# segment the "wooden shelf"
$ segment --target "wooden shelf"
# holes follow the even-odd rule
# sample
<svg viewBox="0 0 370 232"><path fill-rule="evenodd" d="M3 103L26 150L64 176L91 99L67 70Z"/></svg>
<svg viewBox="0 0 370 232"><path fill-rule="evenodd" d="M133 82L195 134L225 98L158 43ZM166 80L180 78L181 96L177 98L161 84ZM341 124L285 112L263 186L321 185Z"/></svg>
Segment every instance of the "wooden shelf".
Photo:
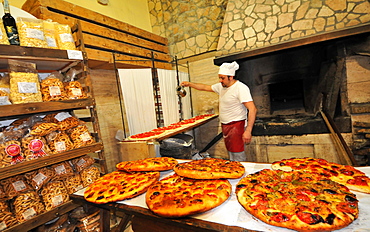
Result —
<svg viewBox="0 0 370 232"><path fill-rule="evenodd" d="M24 61L36 63L36 67L38 71L41 70L61 70L69 65L74 62L80 62L80 59L70 59L69 55L67 50L51 49L44 48L28 47L13 45L0 45L0 69L7 70L8 68L8 59ZM79 50L75 52L80 52Z"/></svg>
<svg viewBox="0 0 370 232"><path fill-rule="evenodd" d="M95 105L95 101L90 98L85 99L69 100L64 101L46 102L28 103L18 104L6 105L0 106L0 117L11 117L28 114L42 113L44 112L57 111L61 110L74 109L87 108Z"/></svg>
<svg viewBox="0 0 370 232"><path fill-rule="evenodd" d="M35 228L44 224L54 219L59 216L69 212L70 211L78 207L79 207L79 205L70 201L67 202L49 211L43 213L34 217L31 219L19 224L9 228L3 231L4 232L12 232L29 231L30 228Z"/></svg>
<svg viewBox="0 0 370 232"><path fill-rule="evenodd" d="M74 149L60 153L51 155L28 161L6 167L0 169L1 174L0 179L3 179L31 171L48 166L71 159L79 157L89 153L100 151L104 148L102 143L96 143L83 147Z"/></svg>

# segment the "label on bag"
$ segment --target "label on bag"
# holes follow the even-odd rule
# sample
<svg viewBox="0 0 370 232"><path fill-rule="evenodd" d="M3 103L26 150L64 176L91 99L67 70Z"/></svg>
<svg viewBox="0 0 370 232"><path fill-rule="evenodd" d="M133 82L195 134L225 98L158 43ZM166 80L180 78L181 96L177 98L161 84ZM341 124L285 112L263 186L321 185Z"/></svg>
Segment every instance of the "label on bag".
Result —
<svg viewBox="0 0 370 232"><path fill-rule="evenodd" d="M22 213L23 218L26 220L27 220L37 215L37 214L34 208L30 208L28 209Z"/></svg>
<svg viewBox="0 0 370 232"><path fill-rule="evenodd" d="M64 141L59 141L61 142L55 142L55 148L57 152L61 152L66 150L66 145Z"/></svg>
<svg viewBox="0 0 370 232"><path fill-rule="evenodd" d="M82 134L81 133L80 137L83 142L86 142L91 140L91 137L89 133L87 132L86 132Z"/></svg>
<svg viewBox="0 0 370 232"><path fill-rule="evenodd" d="M61 112L57 114L57 116L56 114L54 118L58 120L60 122L67 118L72 117L71 114L70 114L67 112Z"/></svg>
<svg viewBox="0 0 370 232"><path fill-rule="evenodd" d="M32 179L37 185L38 186L39 186L43 184L47 178L47 176L43 175L45 174L39 173Z"/></svg>
<svg viewBox="0 0 370 232"><path fill-rule="evenodd" d="M21 93L37 93L38 91L37 86L35 82L18 82L18 92Z"/></svg>
<svg viewBox="0 0 370 232"><path fill-rule="evenodd" d="M61 95L61 91L59 87L60 86L49 86L49 90L50 96L59 96Z"/></svg>
<svg viewBox="0 0 370 232"><path fill-rule="evenodd" d="M52 199L52 203L54 207L59 205L63 203L63 196L61 195L57 195L58 196L54 196Z"/></svg>
<svg viewBox="0 0 370 232"><path fill-rule="evenodd" d="M68 58L71 59L83 60L83 56L81 51L75 50L67 50Z"/></svg>
<svg viewBox="0 0 370 232"><path fill-rule="evenodd" d="M12 183L14 189L18 192L25 190L27 188L24 182L22 181L17 181Z"/></svg>
<svg viewBox="0 0 370 232"><path fill-rule="evenodd" d="M63 165L58 165L58 166L54 168L57 175L65 174L66 173L66 169L64 165L62 164Z"/></svg>

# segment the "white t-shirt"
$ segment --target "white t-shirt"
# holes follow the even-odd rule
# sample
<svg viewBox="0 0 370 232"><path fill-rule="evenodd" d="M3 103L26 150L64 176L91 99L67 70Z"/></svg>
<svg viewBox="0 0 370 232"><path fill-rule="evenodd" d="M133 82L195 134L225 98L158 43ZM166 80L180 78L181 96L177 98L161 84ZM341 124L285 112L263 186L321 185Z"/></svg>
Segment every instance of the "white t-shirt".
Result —
<svg viewBox="0 0 370 232"><path fill-rule="evenodd" d="M253 101L250 91L249 87L240 81L236 81L233 85L227 88L223 87L221 83L218 83L211 86L212 90L219 95L219 116L221 123L225 124L234 121L238 121L247 119L247 109L243 103Z"/></svg>

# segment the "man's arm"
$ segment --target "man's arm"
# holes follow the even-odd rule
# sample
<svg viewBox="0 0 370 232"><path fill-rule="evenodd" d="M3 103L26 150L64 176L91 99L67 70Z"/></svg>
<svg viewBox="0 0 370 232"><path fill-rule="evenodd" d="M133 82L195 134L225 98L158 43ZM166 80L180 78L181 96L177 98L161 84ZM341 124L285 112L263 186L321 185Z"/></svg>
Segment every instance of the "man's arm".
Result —
<svg viewBox="0 0 370 232"><path fill-rule="evenodd" d="M243 140L245 144L249 144L251 142L252 136L252 131L256 118L257 113L257 109L253 101L249 101L251 102L245 102L243 103L248 110L247 126L244 133L243 134Z"/></svg>
<svg viewBox="0 0 370 232"><path fill-rule="evenodd" d="M180 85L185 87L189 87L193 88L197 90L204 91L213 92L212 87L211 89L211 85L202 84L200 83L196 83L184 81Z"/></svg>

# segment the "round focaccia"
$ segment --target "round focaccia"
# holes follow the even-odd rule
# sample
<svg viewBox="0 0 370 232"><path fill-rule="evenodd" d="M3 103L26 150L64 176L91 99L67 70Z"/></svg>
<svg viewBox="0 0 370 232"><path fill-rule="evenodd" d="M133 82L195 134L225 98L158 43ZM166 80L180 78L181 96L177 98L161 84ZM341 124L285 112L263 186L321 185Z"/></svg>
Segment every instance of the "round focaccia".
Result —
<svg viewBox="0 0 370 232"><path fill-rule="evenodd" d="M156 157L152 158L149 158L132 161L126 161L118 163L116 166L117 169L129 172L136 171L163 171L170 170L178 163L176 159L171 157Z"/></svg>
<svg viewBox="0 0 370 232"><path fill-rule="evenodd" d="M129 199L137 196L143 193L147 190L150 185L159 180L160 174L159 172L133 172L115 171L105 175L100 178L95 182L88 186L84 193L85 200L97 204L101 204Z"/></svg>
<svg viewBox="0 0 370 232"><path fill-rule="evenodd" d="M150 186L146 194L146 203L149 209L157 215L170 218L183 217L192 215L210 210L220 205L228 199L231 194L232 188L228 180L223 179L213 180L200 180L183 177L176 174L174 174L157 182Z"/></svg>
<svg viewBox="0 0 370 232"><path fill-rule="evenodd" d="M227 160L216 158L206 158L208 159L194 160L189 162L181 163L177 164L173 169L178 175L190 178L199 179L216 179L223 178L236 179L242 177L245 171L244 166L240 162Z"/></svg>
<svg viewBox="0 0 370 232"><path fill-rule="evenodd" d="M276 226L283 227L299 231L331 231L346 227L354 221L358 216L359 211L358 204L355 194L351 193L347 187L316 174L297 171L286 172L279 170L265 169L249 175L240 180L236 187L236 193L239 203L250 213L257 218L269 224Z"/></svg>
<svg viewBox="0 0 370 232"><path fill-rule="evenodd" d="M349 189L365 193L370 193L370 178L363 172L349 165L343 165L331 162L329 162L324 159L308 157L303 158L295 158L285 159L278 161L272 162L271 168L275 170L280 170L287 171L298 170L311 173L318 173L324 177L344 185L348 187Z"/></svg>

